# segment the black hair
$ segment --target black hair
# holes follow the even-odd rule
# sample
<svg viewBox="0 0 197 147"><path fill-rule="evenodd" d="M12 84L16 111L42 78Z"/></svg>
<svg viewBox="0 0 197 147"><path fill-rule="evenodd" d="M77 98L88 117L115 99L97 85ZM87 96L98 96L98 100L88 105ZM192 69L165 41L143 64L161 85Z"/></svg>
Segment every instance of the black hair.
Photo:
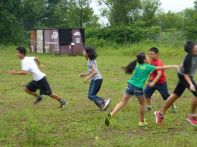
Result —
<svg viewBox="0 0 197 147"><path fill-rule="evenodd" d="M25 48L23 47L17 47L16 50L20 53L24 55L26 55L26 51L27 52Z"/></svg>
<svg viewBox="0 0 197 147"><path fill-rule="evenodd" d="M85 50L89 59L92 60L96 59L97 57L97 55L95 49L91 47L85 47Z"/></svg>
<svg viewBox="0 0 197 147"><path fill-rule="evenodd" d="M146 63L145 62L146 56L144 52L140 52L142 53L137 54L136 58L138 59L136 59L130 63L125 67L123 68L126 74L132 74L135 69L135 68L137 64L137 63L142 64Z"/></svg>
<svg viewBox="0 0 197 147"><path fill-rule="evenodd" d="M184 46L185 53L186 52L189 54L193 53L192 52L193 47L194 49L195 43L191 41L187 41L185 45Z"/></svg>
<svg viewBox="0 0 197 147"><path fill-rule="evenodd" d="M155 47L153 47L149 49L149 51L154 52L156 54L160 53L159 52L159 49Z"/></svg>

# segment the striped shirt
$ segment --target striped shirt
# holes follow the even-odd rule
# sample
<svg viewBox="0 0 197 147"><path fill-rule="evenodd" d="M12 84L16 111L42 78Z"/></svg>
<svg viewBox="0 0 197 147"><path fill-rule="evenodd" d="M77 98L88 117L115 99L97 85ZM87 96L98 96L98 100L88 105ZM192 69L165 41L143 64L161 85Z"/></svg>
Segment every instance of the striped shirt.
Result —
<svg viewBox="0 0 197 147"><path fill-rule="evenodd" d="M95 60L89 60L89 58L87 63L88 67L88 73L91 73L92 71L93 65L95 67L96 71L96 76L95 74L92 78L92 80L102 79L102 74L99 72L97 64Z"/></svg>

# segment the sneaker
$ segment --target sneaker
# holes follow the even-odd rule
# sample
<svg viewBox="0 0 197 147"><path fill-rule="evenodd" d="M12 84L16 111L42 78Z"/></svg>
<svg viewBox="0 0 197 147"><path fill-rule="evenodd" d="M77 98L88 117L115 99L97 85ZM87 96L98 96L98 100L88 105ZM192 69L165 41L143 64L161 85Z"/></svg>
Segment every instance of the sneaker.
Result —
<svg viewBox="0 0 197 147"><path fill-rule="evenodd" d="M144 122L140 121L139 120L138 126L143 127L148 125L148 124L144 119Z"/></svg>
<svg viewBox="0 0 197 147"><path fill-rule="evenodd" d="M164 118L165 117L161 114L160 113L159 111L155 111L154 113L156 121L157 124L161 124Z"/></svg>
<svg viewBox="0 0 197 147"><path fill-rule="evenodd" d="M35 101L34 104L36 104L40 102L43 98L39 95L40 96L37 96Z"/></svg>
<svg viewBox="0 0 197 147"><path fill-rule="evenodd" d="M149 111L153 109L153 106L147 106L146 105L145 112Z"/></svg>
<svg viewBox="0 0 197 147"><path fill-rule="evenodd" d="M103 101L105 102L101 105L101 108L100 106L101 111L105 111L108 107L111 102L111 100L109 99Z"/></svg>
<svg viewBox="0 0 197 147"><path fill-rule="evenodd" d="M176 113L177 112L177 108L176 105L172 105L172 108L171 106L172 113Z"/></svg>
<svg viewBox="0 0 197 147"><path fill-rule="evenodd" d="M186 120L192 125L195 126L197 125L197 117L195 116L190 116L192 115L188 116Z"/></svg>
<svg viewBox="0 0 197 147"><path fill-rule="evenodd" d="M68 103L64 100L62 99L60 100L60 104L59 108L64 108L67 104Z"/></svg>
<svg viewBox="0 0 197 147"><path fill-rule="evenodd" d="M105 125L108 126L110 125L110 121L112 117L111 113L109 113L106 118L105 121Z"/></svg>

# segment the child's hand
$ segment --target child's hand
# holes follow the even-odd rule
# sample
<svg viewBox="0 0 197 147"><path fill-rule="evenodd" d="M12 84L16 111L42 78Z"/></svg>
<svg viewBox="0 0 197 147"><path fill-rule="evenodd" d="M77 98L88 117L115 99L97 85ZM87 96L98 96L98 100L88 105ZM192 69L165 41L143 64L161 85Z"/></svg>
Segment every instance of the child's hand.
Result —
<svg viewBox="0 0 197 147"><path fill-rule="evenodd" d="M88 79L86 79L85 78L84 83L87 83L88 81Z"/></svg>
<svg viewBox="0 0 197 147"><path fill-rule="evenodd" d="M151 88L155 86L155 83L154 82L150 82L149 85Z"/></svg>
<svg viewBox="0 0 197 147"><path fill-rule="evenodd" d="M190 86L190 90L194 92L196 91L196 89L194 85L192 83Z"/></svg>
<svg viewBox="0 0 197 147"><path fill-rule="evenodd" d="M177 70L180 70L181 66L182 65L178 65L176 66Z"/></svg>
<svg viewBox="0 0 197 147"><path fill-rule="evenodd" d="M84 74L80 74L81 79L82 78L86 76Z"/></svg>

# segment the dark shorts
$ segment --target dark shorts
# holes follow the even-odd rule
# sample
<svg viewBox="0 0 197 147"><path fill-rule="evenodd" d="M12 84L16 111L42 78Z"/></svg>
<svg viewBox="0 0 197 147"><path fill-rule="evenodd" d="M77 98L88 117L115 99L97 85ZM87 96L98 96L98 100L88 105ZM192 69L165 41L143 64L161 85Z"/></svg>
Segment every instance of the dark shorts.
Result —
<svg viewBox="0 0 197 147"><path fill-rule="evenodd" d="M184 77L183 75L179 74L178 75L179 80L173 93L177 95L179 97L182 95L186 88L190 90L191 94L192 92L194 96L197 97L197 91L193 92L195 91L191 91L188 83ZM190 78L192 82L195 87L196 91L197 89L197 85L191 76L190 77Z"/></svg>
<svg viewBox="0 0 197 147"><path fill-rule="evenodd" d="M168 91L167 84L165 81L164 83L160 84L155 84L155 86L153 87L149 87L151 86L147 85L144 91L145 95L145 99L146 97L147 99L152 97L152 96L156 89L157 90L158 90L161 95L163 99L163 100L167 100L167 99L170 95Z"/></svg>
<svg viewBox="0 0 197 147"><path fill-rule="evenodd" d="M48 82L45 76L44 78L38 81L34 81L34 80L29 83L28 84L26 87L27 89L33 92L36 92L36 90L40 90L40 95L51 95L52 93L52 91Z"/></svg>
<svg viewBox="0 0 197 147"><path fill-rule="evenodd" d="M144 95L143 91L144 90L133 85L128 83L128 86L126 87L125 94L129 95L138 96L136 97L143 96Z"/></svg>

